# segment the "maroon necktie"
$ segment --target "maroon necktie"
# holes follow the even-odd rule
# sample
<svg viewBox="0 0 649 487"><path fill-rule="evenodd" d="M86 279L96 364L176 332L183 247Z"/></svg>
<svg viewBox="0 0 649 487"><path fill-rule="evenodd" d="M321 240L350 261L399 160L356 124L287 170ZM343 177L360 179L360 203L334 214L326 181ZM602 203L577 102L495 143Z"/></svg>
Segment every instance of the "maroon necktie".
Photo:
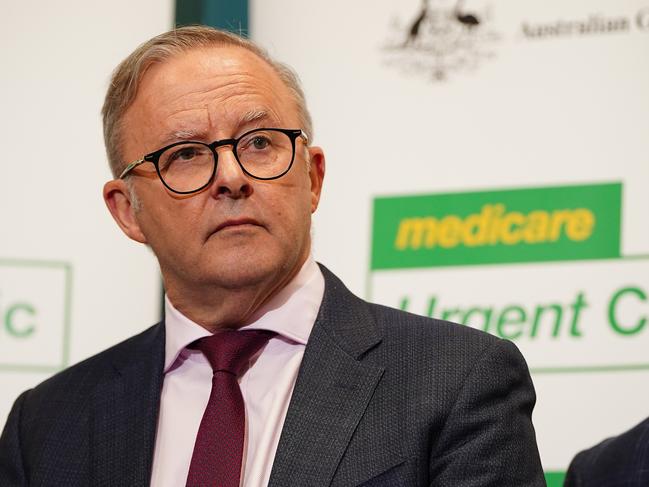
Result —
<svg viewBox="0 0 649 487"><path fill-rule="evenodd" d="M209 399L197 434L186 485L190 487L239 487L242 461L245 429L245 415L243 398L237 379L247 368L250 359L275 333L263 330L247 330L241 331L227 330L199 340L190 346L201 351L209 361L213 370L212 387Z"/></svg>

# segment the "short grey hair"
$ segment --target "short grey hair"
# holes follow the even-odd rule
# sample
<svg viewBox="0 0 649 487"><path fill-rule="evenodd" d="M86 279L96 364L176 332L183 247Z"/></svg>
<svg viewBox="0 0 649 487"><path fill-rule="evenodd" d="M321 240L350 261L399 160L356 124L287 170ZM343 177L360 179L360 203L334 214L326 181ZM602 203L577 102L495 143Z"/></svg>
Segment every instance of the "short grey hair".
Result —
<svg viewBox="0 0 649 487"><path fill-rule="evenodd" d="M312 120L307 108L305 96L297 74L288 66L271 58L265 49L248 39L232 33L205 26L187 26L177 28L159 35L142 44L117 66L112 76L102 109L104 139L110 167L114 178L118 176L129 161L124 161L122 154L122 124L124 115L134 100L142 79L148 68L154 64L163 62L177 54L199 48L225 46L238 46L255 54L271 66L292 95L295 101L301 126L309 141L313 140Z"/></svg>

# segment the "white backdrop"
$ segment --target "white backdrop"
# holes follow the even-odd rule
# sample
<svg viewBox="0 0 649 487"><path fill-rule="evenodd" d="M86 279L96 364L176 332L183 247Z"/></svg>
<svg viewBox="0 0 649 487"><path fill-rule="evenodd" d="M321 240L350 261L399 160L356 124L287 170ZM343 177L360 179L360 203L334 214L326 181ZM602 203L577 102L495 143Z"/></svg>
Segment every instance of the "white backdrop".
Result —
<svg viewBox="0 0 649 487"><path fill-rule="evenodd" d="M581 289L590 304L582 313L583 339L516 340L533 370L538 399L534 417L544 469L562 471L577 451L624 430L649 415L648 370L557 373L543 373L542 368L555 366L647 364L648 330L626 338L611 335L606 319L607 301L616 289L633 284L649 292L647 259L470 266L369 272L373 199L377 197L601 183L622 183L622 257L649 254L649 223L647 219L649 170L649 3L645 0L531 1L467 0L462 7L452 0L432 0L415 36L408 36L422 10L422 0L386 0L309 2L308 8L299 0L254 1L251 5L250 33L276 56L294 67L302 78L315 123L315 143L324 146L328 161L323 200L315 221L315 255L359 294L394 307L407 295L415 312L425 312L424 300L435 294L448 305L509 304L516 302L526 306L560 300L566 307ZM620 312L628 320L649 315L649 303L628 295ZM480 23L469 27L469 13Z"/></svg>
<svg viewBox="0 0 649 487"><path fill-rule="evenodd" d="M103 183L110 178L103 145L100 112L111 70L142 41L171 27L173 19L172 0L154 0L95 2L68 0L57 2L27 0L0 3L1 32L0 129L2 148L0 187L0 220L3 228L0 239L0 416L2 425L17 394L39 382L66 363L75 363L153 324L159 315L160 287L157 265L149 251L124 237L105 208L101 194Z"/></svg>

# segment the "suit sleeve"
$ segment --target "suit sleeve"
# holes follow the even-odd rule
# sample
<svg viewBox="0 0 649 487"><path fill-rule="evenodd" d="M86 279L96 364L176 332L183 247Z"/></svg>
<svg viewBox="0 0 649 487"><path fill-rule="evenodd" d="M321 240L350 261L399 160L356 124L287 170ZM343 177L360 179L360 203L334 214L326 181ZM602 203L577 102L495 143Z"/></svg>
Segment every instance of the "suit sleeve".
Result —
<svg viewBox="0 0 649 487"><path fill-rule="evenodd" d="M27 486L27 481L25 475L20 442L20 432L21 414L24 401L28 392L24 392L15 402L9 415L0 439L0 486L7 487Z"/></svg>
<svg viewBox="0 0 649 487"><path fill-rule="evenodd" d="M531 417L536 398L534 389L526 363L515 345L509 341L497 340L476 361L465 380L439 437L431 439L433 447L431 451L430 468L431 485L440 486L487 487L540 487L546 485L541 465Z"/></svg>

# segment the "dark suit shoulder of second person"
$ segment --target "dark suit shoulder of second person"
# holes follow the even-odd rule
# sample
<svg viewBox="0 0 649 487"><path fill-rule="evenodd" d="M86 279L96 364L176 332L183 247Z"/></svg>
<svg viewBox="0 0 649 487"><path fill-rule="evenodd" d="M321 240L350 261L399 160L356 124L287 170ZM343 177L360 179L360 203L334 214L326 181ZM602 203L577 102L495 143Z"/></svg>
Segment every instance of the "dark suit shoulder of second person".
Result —
<svg viewBox="0 0 649 487"><path fill-rule="evenodd" d="M646 487L649 483L649 417L636 426L618 436L607 439L595 446L577 454L570 464L566 478L565 487Z"/></svg>

